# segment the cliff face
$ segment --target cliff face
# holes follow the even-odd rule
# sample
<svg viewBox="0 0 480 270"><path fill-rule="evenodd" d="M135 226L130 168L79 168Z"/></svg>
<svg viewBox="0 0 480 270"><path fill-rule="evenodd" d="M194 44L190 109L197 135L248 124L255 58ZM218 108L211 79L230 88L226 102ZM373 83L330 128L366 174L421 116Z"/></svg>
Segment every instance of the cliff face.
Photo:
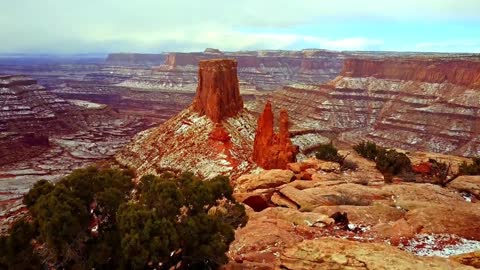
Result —
<svg viewBox="0 0 480 270"><path fill-rule="evenodd" d="M259 118L258 121L256 134L254 142L253 155L253 160L260 166L265 169L285 169L288 163L295 161L295 157L297 152L297 148L292 143L290 139L290 134L288 128L289 123L288 118L288 113L282 110L280 113L279 126L279 132L277 135L274 131L274 121L271 103L267 102L263 112Z"/></svg>
<svg viewBox="0 0 480 270"><path fill-rule="evenodd" d="M198 74L199 81L195 98L193 102L193 110L197 112L201 115L205 115L210 118L213 122L219 122L226 118L234 116L240 112L243 108L243 101L240 95L237 73L237 64L235 60L218 59L216 60L205 60L200 62Z"/></svg>
<svg viewBox="0 0 480 270"><path fill-rule="evenodd" d="M416 81L430 83L448 83L470 87L480 87L480 61L476 62L472 61L441 59L440 60L419 58L415 59L402 59L389 58L380 60L368 59L346 59L344 65L341 75L348 77L373 77L381 79L395 79L409 81Z"/></svg>
<svg viewBox="0 0 480 270"><path fill-rule="evenodd" d="M350 144L354 144L363 140L370 140L387 147L398 147L403 149L466 155L480 155L480 149L480 92L477 78L480 74L478 61L473 58L441 57L432 57L428 59L424 57L398 58L387 57L383 59L353 59L346 62L342 74L327 85L299 85L274 92L269 96L260 97L254 105L246 104L260 113L266 99L273 100L277 106L287 109L293 121L293 143L300 145L302 152L307 152L326 140L325 136Z"/></svg>

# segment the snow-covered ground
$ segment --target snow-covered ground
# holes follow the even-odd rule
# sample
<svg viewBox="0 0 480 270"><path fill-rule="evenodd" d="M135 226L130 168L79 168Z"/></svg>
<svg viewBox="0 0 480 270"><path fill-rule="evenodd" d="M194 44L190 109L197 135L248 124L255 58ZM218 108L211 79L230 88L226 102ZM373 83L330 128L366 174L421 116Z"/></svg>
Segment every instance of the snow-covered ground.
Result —
<svg viewBox="0 0 480 270"><path fill-rule="evenodd" d="M89 109L102 109L106 107L106 105L92 102L81 100L77 100L69 99L71 100L67 100L70 104L81 107Z"/></svg>
<svg viewBox="0 0 480 270"><path fill-rule="evenodd" d="M418 256L432 256L447 257L462 254L468 253L480 250L480 241L470 240L453 235L445 234L419 234L414 238L410 240L405 244L399 245L399 248L412 253Z"/></svg>

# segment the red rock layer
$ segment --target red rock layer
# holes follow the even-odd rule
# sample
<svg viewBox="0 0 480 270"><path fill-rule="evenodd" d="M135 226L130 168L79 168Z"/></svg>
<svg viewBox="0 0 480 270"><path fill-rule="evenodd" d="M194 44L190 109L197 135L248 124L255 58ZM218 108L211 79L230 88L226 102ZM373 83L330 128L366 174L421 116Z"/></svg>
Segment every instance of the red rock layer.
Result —
<svg viewBox="0 0 480 270"><path fill-rule="evenodd" d="M230 141L231 138L229 134L221 124L217 124L216 126L209 135L209 137L210 139L215 141L226 142Z"/></svg>
<svg viewBox="0 0 480 270"><path fill-rule="evenodd" d="M454 84L470 87L480 87L480 61L459 60L449 59L435 60L415 58L386 58L381 60L369 59L349 59L345 60L342 72L342 76L353 77L373 77L383 79L394 79L425 82L432 83L441 83L448 82Z"/></svg>
<svg viewBox="0 0 480 270"><path fill-rule="evenodd" d="M288 163L294 162L296 154L299 150L292 143L290 139L290 134L288 128L289 121L288 120L288 113L284 110L280 111L279 129L279 133L275 135L273 128L274 121L271 103L267 102L263 112L258 120L257 130L254 142L253 159L258 165L265 169L286 169Z"/></svg>
<svg viewBox="0 0 480 270"><path fill-rule="evenodd" d="M206 115L214 122L218 123L226 118L234 116L243 109L243 101L240 95L237 73L237 61L228 59L214 59L208 60L200 61L198 75L198 85L195 98L193 102L193 109L201 115Z"/></svg>

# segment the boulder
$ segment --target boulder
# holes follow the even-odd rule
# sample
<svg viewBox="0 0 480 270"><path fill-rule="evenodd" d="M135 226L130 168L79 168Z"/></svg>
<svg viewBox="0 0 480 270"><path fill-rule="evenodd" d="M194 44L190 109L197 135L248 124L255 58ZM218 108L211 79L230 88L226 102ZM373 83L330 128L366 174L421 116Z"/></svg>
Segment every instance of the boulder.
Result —
<svg viewBox="0 0 480 270"><path fill-rule="evenodd" d="M309 158L300 162L300 167L302 171L304 171L310 168L311 168L317 171L320 170L327 172L340 172L340 164L335 162L321 160L314 158Z"/></svg>
<svg viewBox="0 0 480 270"><path fill-rule="evenodd" d="M298 209L298 205L297 204L286 197L282 195L278 192L275 192L270 199L272 203L276 204L278 206L290 208L294 209Z"/></svg>
<svg viewBox="0 0 480 270"><path fill-rule="evenodd" d="M268 208L264 210L260 213L257 213L264 217L268 217L268 218L285 220L295 225L299 225L313 227L324 227L331 224L335 221L327 215L311 212L301 212L295 209L286 208L278 207L274 207L272 208Z"/></svg>
<svg viewBox="0 0 480 270"><path fill-rule="evenodd" d="M291 222L280 219L273 219L266 217L261 217L257 218L250 218L246 226L235 231L235 240L231 243L230 248L227 254L231 261L242 261L241 265L246 267L241 269L249 269L249 266L261 264L270 266L270 268L261 268L264 269L278 269L279 257L279 253L286 247L291 246L303 240L303 237ZM232 269L228 264L226 269Z"/></svg>
<svg viewBox="0 0 480 270"><path fill-rule="evenodd" d="M274 169L264 171L257 175L253 174L243 175L238 178L234 183L234 188L235 192L247 192L252 191L258 189L263 189L274 188L291 182L294 177L294 173L289 170Z"/></svg>
<svg viewBox="0 0 480 270"><path fill-rule="evenodd" d="M340 184L336 185L317 187L301 190L289 185L279 190L282 194L299 205L302 211L311 211L317 207L328 205L369 205L374 201L387 201L391 198L391 193L375 188L354 184Z"/></svg>
<svg viewBox="0 0 480 270"><path fill-rule="evenodd" d="M461 192L467 192L474 195L476 198L480 200L480 176L471 176L463 175L465 176L460 176L448 184L448 187L451 188L455 189Z"/></svg>

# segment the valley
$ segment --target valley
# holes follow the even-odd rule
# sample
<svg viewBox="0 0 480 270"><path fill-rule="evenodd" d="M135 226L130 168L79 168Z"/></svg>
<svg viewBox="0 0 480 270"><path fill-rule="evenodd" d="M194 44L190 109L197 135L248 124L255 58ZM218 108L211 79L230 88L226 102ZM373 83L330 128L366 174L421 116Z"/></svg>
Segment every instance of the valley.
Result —
<svg viewBox="0 0 480 270"><path fill-rule="evenodd" d="M229 261L224 269L333 269L340 268L376 269L382 265L384 256L397 259L386 262L390 268L398 264L405 268L420 266L435 269L469 269L467 258L451 256L479 250L480 236L476 229L480 216L478 209L480 177L459 175L459 168L472 163L471 157L479 156L480 147L478 123L480 119L480 56L472 54L399 53L377 52L343 52L319 50L223 52L209 48L205 52L150 54L111 54L107 56L65 59L0 59L0 90L0 230L5 233L14 220L29 214L22 200L24 194L40 179L56 182L76 169L91 165L134 169L136 182L144 175L180 174L187 170L204 179L222 175L229 177L235 199L245 205L249 221L245 227L237 229L228 254ZM388 175L373 161L352 150L353 146L367 140L403 154L409 160L408 173ZM325 160L314 157L319 148L330 142L337 146L343 159ZM443 184L432 171L436 161L448 164ZM446 258L429 257L432 253Z"/></svg>

